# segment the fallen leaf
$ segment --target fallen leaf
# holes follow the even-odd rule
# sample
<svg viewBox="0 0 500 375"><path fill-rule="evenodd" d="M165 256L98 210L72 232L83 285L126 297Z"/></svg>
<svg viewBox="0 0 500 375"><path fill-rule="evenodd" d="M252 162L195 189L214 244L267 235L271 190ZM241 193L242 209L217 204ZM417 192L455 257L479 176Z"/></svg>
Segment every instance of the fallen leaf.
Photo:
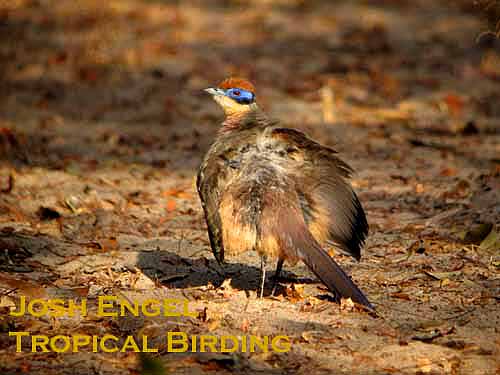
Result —
<svg viewBox="0 0 500 375"><path fill-rule="evenodd" d="M167 212L171 212L175 211L176 207L176 203L175 200L168 200L167 203L166 208Z"/></svg>
<svg viewBox="0 0 500 375"><path fill-rule="evenodd" d="M75 196L68 196L64 201L64 202L69 209L74 213L78 213L80 209L79 207L81 203L79 198Z"/></svg>
<svg viewBox="0 0 500 375"><path fill-rule="evenodd" d="M442 280L441 279L440 287L445 287L449 285L450 283L451 285L451 283L450 279L446 278Z"/></svg>
<svg viewBox="0 0 500 375"><path fill-rule="evenodd" d="M116 238L111 238L107 239L101 239L97 241L97 243L102 251L102 252L106 252L119 249L119 244Z"/></svg>
<svg viewBox="0 0 500 375"><path fill-rule="evenodd" d="M450 113L454 116L459 116L462 112L464 105L464 99L461 97L455 94L448 94L444 99L444 101Z"/></svg>
<svg viewBox="0 0 500 375"><path fill-rule="evenodd" d="M453 188L443 193L442 197L446 199L446 198L451 199L458 199L465 198L469 195L471 188L470 184L468 181L464 180L460 180Z"/></svg>
<svg viewBox="0 0 500 375"><path fill-rule="evenodd" d="M442 176L450 177L452 176L456 176L458 172L457 169L448 167L444 167L446 168L441 169L440 174Z"/></svg>
<svg viewBox="0 0 500 375"><path fill-rule="evenodd" d="M135 281L133 285L133 288L143 290L151 290L155 288L156 287L155 282L148 277L142 273L140 273L138 277Z"/></svg>
<svg viewBox="0 0 500 375"><path fill-rule="evenodd" d="M303 299L304 297L304 284L292 284L291 286L287 286L285 290L285 294L288 300L294 303L299 301Z"/></svg>
<svg viewBox="0 0 500 375"><path fill-rule="evenodd" d="M189 199L191 198L191 194L179 189L172 188L172 189L167 190L162 193L164 197L173 197L185 199Z"/></svg>
<svg viewBox="0 0 500 375"><path fill-rule="evenodd" d="M23 280L9 276L5 274L0 274L0 285L16 290L16 294L20 294L27 297L36 298L46 298L47 296L45 289L36 284L29 281Z"/></svg>
<svg viewBox="0 0 500 375"><path fill-rule="evenodd" d="M349 312L354 311L355 307L355 303L353 302L351 298L342 298L341 301L340 305L340 309L343 311L347 311Z"/></svg>
<svg viewBox="0 0 500 375"><path fill-rule="evenodd" d="M240 329L244 332L248 332L249 330L250 324L248 320L249 319L244 318L240 327Z"/></svg>
<svg viewBox="0 0 500 375"><path fill-rule="evenodd" d="M415 187L415 192L419 194L424 192L425 190L425 189L423 185L423 184L418 183Z"/></svg>
<svg viewBox="0 0 500 375"><path fill-rule="evenodd" d="M24 362L20 364L20 369L22 373L30 373L31 371L31 367L32 367L31 363L25 362Z"/></svg>
<svg viewBox="0 0 500 375"><path fill-rule="evenodd" d="M409 295L407 293L397 292L391 294L391 297L396 298L403 299L409 301L411 300Z"/></svg>
<svg viewBox="0 0 500 375"><path fill-rule="evenodd" d="M70 290L74 293L78 295L83 297L87 297L89 292L90 286L85 286L81 287L71 288Z"/></svg>
<svg viewBox="0 0 500 375"><path fill-rule="evenodd" d="M320 340L319 339L323 337L325 333L321 331L303 331L301 335L305 342L310 343L317 342Z"/></svg>
<svg viewBox="0 0 500 375"><path fill-rule="evenodd" d="M431 360L427 358L423 358L418 360L418 364L420 373L431 373L433 368Z"/></svg>

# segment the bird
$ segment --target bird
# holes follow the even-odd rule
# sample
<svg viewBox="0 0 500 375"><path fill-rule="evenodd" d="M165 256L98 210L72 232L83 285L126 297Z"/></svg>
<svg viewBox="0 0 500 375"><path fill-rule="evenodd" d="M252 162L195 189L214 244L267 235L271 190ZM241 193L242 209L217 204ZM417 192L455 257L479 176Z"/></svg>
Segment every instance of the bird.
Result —
<svg viewBox="0 0 500 375"><path fill-rule="evenodd" d="M231 77L222 81L218 86L204 89L224 110L225 118L217 133L214 141L205 155L198 170L196 185L205 216L211 249L217 261L223 266L226 254L236 255L249 251L256 251L261 259L260 297L263 297L267 261L278 260L274 276L273 295L285 261L293 265L302 260L339 301L342 297L374 310L372 305L363 293L328 253L321 247L327 244L359 260L362 247L368 234L368 224L364 210L349 182L353 169L338 157L336 151L313 140L299 130L282 126L279 121L269 118L257 104L254 84L243 78Z"/></svg>

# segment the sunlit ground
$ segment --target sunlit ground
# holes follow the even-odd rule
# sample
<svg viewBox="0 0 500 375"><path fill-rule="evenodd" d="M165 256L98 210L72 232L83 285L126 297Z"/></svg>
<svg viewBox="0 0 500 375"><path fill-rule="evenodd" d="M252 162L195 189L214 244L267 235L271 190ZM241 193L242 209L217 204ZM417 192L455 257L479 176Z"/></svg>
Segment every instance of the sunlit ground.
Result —
<svg viewBox="0 0 500 375"><path fill-rule="evenodd" d="M490 32L493 26L462 1L152 1L10 1L0 2L0 246L0 306L1 314L0 367L2 373L63 374L140 374L140 358L134 353L15 353L15 341L7 336L11 330L53 335L74 333L127 335L145 332L159 339L169 330L180 329L191 334L288 335L293 341L288 353L171 354L161 344L157 357L171 373L350 373L355 374L406 373L492 374L499 370L499 299L500 145L500 41ZM283 281L280 297L254 298L259 280L258 257L252 253L231 260L225 271L232 281L225 284L209 247L203 216L193 182L196 170L222 119L222 113L202 91L230 75L247 76L257 87L257 101L270 115L334 148L358 171L352 182L367 212L371 232L360 264L329 249L378 309L378 317L322 298L328 293L303 266L286 267L287 275L305 285ZM180 319L98 319L94 316L58 320L8 317L6 312L19 297L94 297L108 293L135 299L166 296L189 298L191 309L202 312L201 317Z"/></svg>

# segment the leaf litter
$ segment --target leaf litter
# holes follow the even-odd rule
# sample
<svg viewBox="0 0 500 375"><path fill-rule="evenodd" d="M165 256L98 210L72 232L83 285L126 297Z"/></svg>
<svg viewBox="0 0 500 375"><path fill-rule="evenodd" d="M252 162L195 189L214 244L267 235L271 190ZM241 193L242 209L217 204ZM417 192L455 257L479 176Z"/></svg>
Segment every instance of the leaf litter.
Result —
<svg viewBox="0 0 500 375"><path fill-rule="evenodd" d="M88 1L47 3L19 0L0 5L0 19L12 38L2 37L0 71L5 90L0 101L0 323L3 335L14 328L47 334L152 332L157 340L169 330L181 329L189 333L288 335L293 342L289 353L187 354L168 353L164 347L150 356L131 353L14 353L14 341L5 339L0 346L1 371L49 374L86 373L93 367L103 374L243 373L495 373L499 367L500 213L498 77L498 40L490 39L491 46L474 41L483 29L483 21L461 1L439 4L429 1L355 1L351 2L253 1L245 3L244 13L238 1L212 2ZM253 253L231 260L222 270L212 256L193 180L199 162L219 126L221 115L214 104L199 92L230 74L244 75L255 81L261 106L288 126L301 128L323 143L335 147L357 172L352 181L366 210L372 230L360 264L329 249L377 307L377 315L367 313L347 299L335 304L303 265L285 268L278 295L258 300L259 261ZM23 294L31 298L94 298L108 294L123 294L132 299L176 296L186 298L199 318L170 320L160 318L111 320L94 316L54 320L14 318L6 314ZM244 32L234 34L235 22Z"/></svg>

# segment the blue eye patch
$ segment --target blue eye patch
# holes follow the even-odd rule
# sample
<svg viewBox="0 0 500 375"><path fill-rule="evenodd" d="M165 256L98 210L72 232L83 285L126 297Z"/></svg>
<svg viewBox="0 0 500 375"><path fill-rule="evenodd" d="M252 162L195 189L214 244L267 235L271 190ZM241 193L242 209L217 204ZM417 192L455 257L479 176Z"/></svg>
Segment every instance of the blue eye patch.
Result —
<svg viewBox="0 0 500 375"><path fill-rule="evenodd" d="M226 96L227 96L231 98L237 102L241 104L250 104L255 101L255 96L252 92L241 89L236 88L232 88L227 90L226 91Z"/></svg>

